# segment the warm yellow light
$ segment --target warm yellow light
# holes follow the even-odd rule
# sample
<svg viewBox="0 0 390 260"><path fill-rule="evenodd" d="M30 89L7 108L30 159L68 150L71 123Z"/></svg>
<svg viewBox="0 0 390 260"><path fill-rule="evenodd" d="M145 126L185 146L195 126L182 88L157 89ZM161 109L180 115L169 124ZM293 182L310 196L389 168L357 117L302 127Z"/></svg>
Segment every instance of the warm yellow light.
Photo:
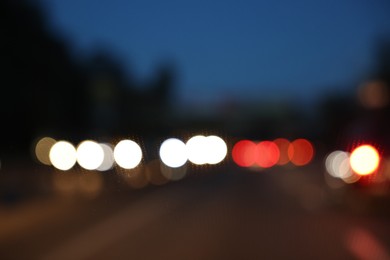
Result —
<svg viewBox="0 0 390 260"><path fill-rule="evenodd" d="M131 169L136 167L141 162L142 158L142 151L139 145L135 142L131 140L122 140L115 146L114 151L114 158L117 164L121 167L125 169Z"/></svg>
<svg viewBox="0 0 390 260"><path fill-rule="evenodd" d="M186 146L181 140L175 138L171 138L166 140L162 143L159 153L162 162L166 165L170 167L175 168L183 166L187 161L187 157Z"/></svg>
<svg viewBox="0 0 390 260"><path fill-rule="evenodd" d="M48 137L43 137L45 138L42 138L36 143L35 148L35 155L38 161L46 165L51 165L49 154L51 148L56 142L56 140L52 138Z"/></svg>
<svg viewBox="0 0 390 260"><path fill-rule="evenodd" d="M357 148L351 153L350 160L350 164L353 171L360 175L368 175L374 172L378 168L380 159L377 150L373 147L369 145L362 145Z"/></svg>
<svg viewBox="0 0 390 260"><path fill-rule="evenodd" d="M77 148L77 161L79 165L85 169L90 170L95 170L103 163L104 157L104 151L103 149L98 143L93 141L88 140L86 141L81 142Z"/></svg>
<svg viewBox="0 0 390 260"><path fill-rule="evenodd" d="M53 166L58 169L64 171L68 170L72 168L76 162L76 150L74 146L70 143L66 141L58 141L51 147L49 155L50 161Z"/></svg>

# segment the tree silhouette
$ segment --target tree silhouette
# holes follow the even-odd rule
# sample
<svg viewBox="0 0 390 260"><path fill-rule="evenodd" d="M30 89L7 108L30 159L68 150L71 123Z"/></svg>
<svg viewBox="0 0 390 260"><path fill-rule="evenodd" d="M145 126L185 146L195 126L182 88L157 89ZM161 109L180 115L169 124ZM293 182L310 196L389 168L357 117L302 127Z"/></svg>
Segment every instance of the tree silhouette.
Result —
<svg viewBox="0 0 390 260"><path fill-rule="evenodd" d="M0 44L1 62L1 75L2 83L0 108L2 112L2 121L1 150L9 152L27 151L34 137L41 132L60 131L64 132L82 125L84 113L82 104L86 101L83 86L85 80L76 65L71 59L64 44L50 34L44 25L44 17L37 6L27 1L1 1L0 6L4 15L2 15L1 31L4 32L3 39Z"/></svg>
<svg viewBox="0 0 390 260"><path fill-rule="evenodd" d="M47 29L45 17L39 6L27 0L11 1L1 0L0 7L3 13L0 27L4 35L3 39L0 44L2 86L0 96L1 119L3 128L0 142L2 155L23 152L27 154L34 139L40 135L49 134L62 139L78 139L89 136L125 134L131 132L145 133L155 131L162 127L162 120L172 92L173 70L168 67L161 67L151 85L145 89L140 84L135 82L129 73L123 71L124 65L116 59L112 53L103 48L99 49L90 57L82 61L74 59L69 53L69 48L58 35L54 35Z"/></svg>

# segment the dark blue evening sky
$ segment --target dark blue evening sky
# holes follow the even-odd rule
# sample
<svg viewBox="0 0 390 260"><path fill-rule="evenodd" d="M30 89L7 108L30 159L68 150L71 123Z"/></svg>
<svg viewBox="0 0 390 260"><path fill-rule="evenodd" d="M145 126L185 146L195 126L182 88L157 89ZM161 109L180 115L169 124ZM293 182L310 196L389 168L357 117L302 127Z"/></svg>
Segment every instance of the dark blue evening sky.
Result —
<svg viewBox="0 0 390 260"><path fill-rule="evenodd" d="M87 52L98 44L111 48L140 80L150 78L160 60L171 59L176 65L180 100L210 101L219 100L235 96L260 98L270 96L285 96L300 97L305 99L317 97L331 88L346 88L358 81L368 73L375 62L375 44L379 37L390 35L390 3L386 0L332 0L322 1L304 0L252 1L244 0L206 1L114 0L101 1L91 0L45 0L49 18L53 28L68 37L76 53Z"/></svg>

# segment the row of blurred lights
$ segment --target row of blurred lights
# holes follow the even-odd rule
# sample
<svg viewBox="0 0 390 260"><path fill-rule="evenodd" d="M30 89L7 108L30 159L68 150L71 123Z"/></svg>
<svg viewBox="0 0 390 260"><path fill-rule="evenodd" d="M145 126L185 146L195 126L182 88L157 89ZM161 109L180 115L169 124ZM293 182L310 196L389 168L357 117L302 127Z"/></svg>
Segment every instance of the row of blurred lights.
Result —
<svg viewBox="0 0 390 260"><path fill-rule="evenodd" d="M76 147L68 141L58 141L49 137L42 138L35 145L35 156L42 164L51 165L60 170L66 171L71 169L76 163L81 167L87 170L107 171L117 165L125 170L123 176L130 186L137 188L142 188L149 184L160 185L170 181L182 179L187 173L187 161L195 165L203 165L208 164L212 165L221 163L228 156L228 147L225 141L217 136L204 136L198 135L190 138L186 143L176 138L169 138L162 142L159 149L159 159L141 164L143 157L142 150L139 144L131 140L121 140L115 146L105 143L100 143L89 140L83 141ZM231 157L234 163L240 167L257 169L288 165L305 166L313 160L315 152L314 145L308 140L302 138L290 141L281 137L272 141L268 140L257 142L250 140L240 140L233 145L231 151ZM325 156L325 170L333 180L343 180L339 183L354 183L360 180L362 176L372 175L371 180L390 179L390 160L382 162L377 148L371 145L363 144L349 152L340 150L334 151ZM67 191L73 190L70 179L79 177L56 177L55 184ZM94 186L89 185L86 189L92 190L101 185L101 181L89 175L88 180L93 179Z"/></svg>
<svg viewBox="0 0 390 260"><path fill-rule="evenodd" d="M115 163L122 168L127 169L132 169L138 166L141 162L143 157L142 150L138 143L132 140L121 140L114 147L110 144L104 143L100 143L90 140L83 141L76 147L71 143L67 141L58 141L49 137L44 137L38 141L35 147L35 153L37 160L46 165L52 165L56 168L63 171L70 170L76 163L83 168L87 170L91 170L106 171L111 169ZM191 138L185 143L179 139L173 138L168 139L163 142L160 147L159 154L161 161L167 166L173 168L179 168L189 161L196 165L211 164L217 164L223 161L227 154L227 146L224 140L217 136L203 136L199 135Z"/></svg>
<svg viewBox="0 0 390 260"><path fill-rule="evenodd" d="M332 152L326 156L325 161L325 167L329 175L335 178L341 179L346 183L352 183L356 182L363 176L371 175L377 171L379 167L380 163L380 157L378 151L373 145L364 144L357 147L350 153L345 151L337 150Z"/></svg>
<svg viewBox="0 0 390 260"><path fill-rule="evenodd" d="M311 142L305 139L297 139L291 142L288 140L283 138L279 138L272 141L267 140L259 142L258 143L250 140L241 140L235 144L232 150L232 158L236 164L242 167L254 167L269 168L276 165L284 165L291 163L296 166L304 166L311 162L314 156L314 147Z"/></svg>
<svg viewBox="0 0 390 260"><path fill-rule="evenodd" d="M44 137L37 142L35 146L35 154L37 159L42 163L46 165L52 165L56 168L63 171L70 170L76 163L83 168L88 170L108 171L116 164L123 169L135 169L141 162L143 157L142 150L138 143L132 140L121 140L115 146L105 143L100 143L90 140L83 141L76 147L71 143L67 141L58 141L49 137ZM279 138L272 141L263 141L258 143L248 140L240 140L232 147L232 159L239 167L254 167L269 168L275 165L285 165L290 162L297 166L303 166L309 163L312 159L314 155L314 148L310 141L303 139L297 139L291 142L283 138ZM179 168L185 165L189 161L196 165L203 165L208 164L212 165L221 163L226 157L228 153L228 148L226 142L221 138L215 135L207 136L198 135L191 137L185 144L182 140L175 138L169 138L162 142L159 151L159 156L161 161L166 167L173 168Z"/></svg>

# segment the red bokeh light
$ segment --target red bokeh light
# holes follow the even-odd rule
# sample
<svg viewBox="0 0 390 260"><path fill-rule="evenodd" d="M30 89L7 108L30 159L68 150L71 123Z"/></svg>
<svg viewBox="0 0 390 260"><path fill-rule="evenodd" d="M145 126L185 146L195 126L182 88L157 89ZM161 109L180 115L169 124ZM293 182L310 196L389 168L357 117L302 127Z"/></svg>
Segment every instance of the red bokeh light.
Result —
<svg viewBox="0 0 390 260"><path fill-rule="evenodd" d="M305 139L295 139L290 145L288 149L288 156L290 160L294 165L299 166L303 166L307 164L313 159L314 153L314 148L312 144L307 140Z"/></svg>
<svg viewBox="0 0 390 260"><path fill-rule="evenodd" d="M261 141L257 146L256 162L259 166L264 168L268 168L273 166L278 162L280 154L278 146L273 142L271 141Z"/></svg>
<svg viewBox="0 0 390 260"><path fill-rule="evenodd" d="M288 153L288 149L290 145L290 144L289 140L283 138L279 138L274 140L274 143L278 146L280 154L279 159L277 163L279 165L284 165L290 162L290 159Z"/></svg>
<svg viewBox="0 0 390 260"><path fill-rule="evenodd" d="M255 163L256 159L256 149L257 147L255 143L251 141L247 140L243 140L238 142L234 145L234 146L232 150L232 157L235 163L240 166L243 167L247 167L251 166Z"/></svg>

